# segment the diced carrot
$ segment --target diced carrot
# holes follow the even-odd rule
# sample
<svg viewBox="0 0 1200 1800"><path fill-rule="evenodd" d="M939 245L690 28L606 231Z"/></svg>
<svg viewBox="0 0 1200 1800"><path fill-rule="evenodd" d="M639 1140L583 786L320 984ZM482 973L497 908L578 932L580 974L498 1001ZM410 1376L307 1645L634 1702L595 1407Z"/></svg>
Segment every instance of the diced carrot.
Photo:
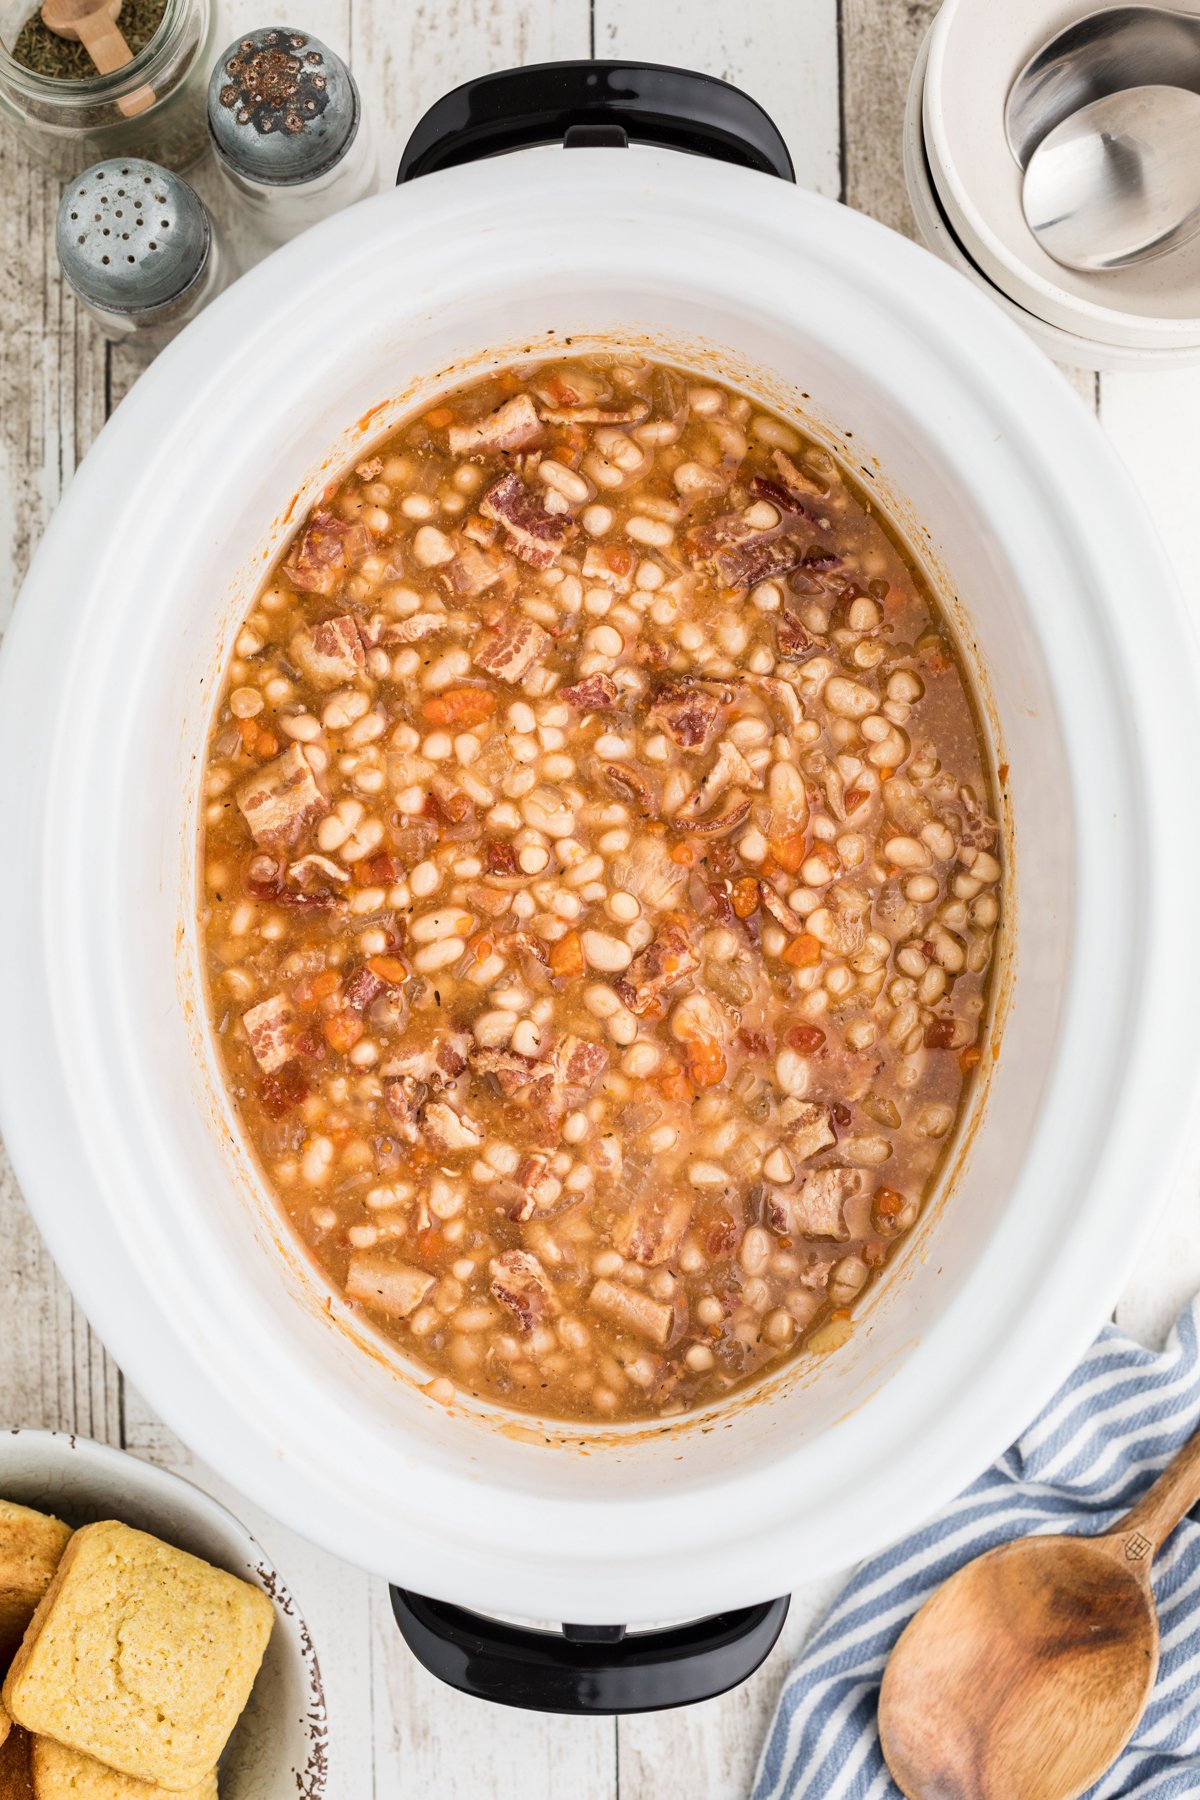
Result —
<svg viewBox="0 0 1200 1800"><path fill-rule="evenodd" d="M694 865L695 859L695 852L692 846L686 843L680 842L673 846L669 854L673 862L679 866L690 867Z"/></svg>
<svg viewBox="0 0 1200 1800"><path fill-rule="evenodd" d="M679 1066L672 1066L660 1078L659 1087L665 1098L670 1100L689 1101L694 1097L694 1089L688 1076Z"/></svg>
<svg viewBox="0 0 1200 1800"><path fill-rule="evenodd" d="M735 915L742 920L750 918L759 905L760 894L758 881L755 877L746 876L732 883L731 902Z"/></svg>
<svg viewBox="0 0 1200 1800"><path fill-rule="evenodd" d="M269 760L278 754L280 747L279 741L273 732L260 727L256 747L257 754L265 760Z"/></svg>
<svg viewBox="0 0 1200 1800"><path fill-rule="evenodd" d="M972 1045L964 1048L959 1052L958 1061L963 1073L969 1073L981 1061L981 1054L977 1046Z"/></svg>
<svg viewBox="0 0 1200 1800"><path fill-rule="evenodd" d="M810 933L804 932L797 935L785 948L781 954L781 960L793 967L802 968L815 966L821 960L822 948L819 940Z"/></svg>
<svg viewBox="0 0 1200 1800"><path fill-rule="evenodd" d="M347 1053L364 1033L364 1024L362 1018L357 1014L347 1009L334 1014L324 1022L324 1033L327 1041L332 1049L339 1054Z"/></svg>
<svg viewBox="0 0 1200 1800"><path fill-rule="evenodd" d="M367 966L372 973L389 985L400 985L409 979L409 971L404 962L398 957L384 954L370 957L367 961Z"/></svg>
<svg viewBox="0 0 1200 1800"><path fill-rule="evenodd" d="M552 972L561 978L578 976L583 973L584 965L581 938L578 931L570 930L551 945L549 951L549 962Z"/></svg>
<svg viewBox="0 0 1200 1800"><path fill-rule="evenodd" d="M430 410L424 417L425 423L436 429L444 428L453 423L456 415L452 409L444 405L440 405Z"/></svg>
<svg viewBox="0 0 1200 1800"><path fill-rule="evenodd" d="M844 797L844 807L847 814L852 813L869 798L869 790L854 787L846 791Z"/></svg>
<svg viewBox="0 0 1200 1800"><path fill-rule="evenodd" d="M450 690L425 702L422 708L423 717L430 724L445 726L469 726L478 724L490 717L496 706L496 696L482 689L470 687Z"/></svg>
<svg viewBox="0 0 1200 1800"><path fill-rule="evenodd" d="M326 969L301 978L293 991L294 1004L302 1011L312 1010L336 991L340 983L338 970Z"/></svg>
<svg viewBox="0 0 1200 1800"><path fill-rule="evenodd" d="M253 752L257 743L259 733L259 729L254 719L250 718L242 718L237 721L237 726L243 747L248 751Z"/></svg>
<svg viewBox="0 0 1200 1800"><path fill-rule="evenodd" d="M494 948L494 939L490 934L485 932L470 940L469 947L473 953L476 963L482 965L492 955Z"/></svg>
<svg viewBox="0 0 1200 1800"><path fill-rule="evenodd" d="M725 1057L718 1042L711 1038L701 1038L688 1045L689 1074L698 1087L703 1088L716 1085L725 1077L727 1065Z"/></svg>
<svg viewBox="0 0 1200 1800"><path fill-rule="evenodd" d="M621 546L613 546L608 548L605 554L609 568L621 578L631 573L635 565L635 560L633 552Z"/></svg>
<svg viewBox="0 0 1200 1800"><path fill-rule="evenodd" d="M770 840L770 849L776 861L783 870L790 874L794 874L798 872L806 854L806 840L803 833L796 832L779 839Z"/></svg>

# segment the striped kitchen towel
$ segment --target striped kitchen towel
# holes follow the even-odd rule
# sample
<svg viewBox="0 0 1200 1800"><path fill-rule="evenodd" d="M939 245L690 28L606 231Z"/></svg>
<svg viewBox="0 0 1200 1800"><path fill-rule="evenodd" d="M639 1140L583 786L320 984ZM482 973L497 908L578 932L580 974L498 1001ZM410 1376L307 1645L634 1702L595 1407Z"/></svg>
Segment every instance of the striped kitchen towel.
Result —
<svg viewBox="0 0 1200 1800"><path fill-rule="evenodd" d="M970 1558L1012 1537L1038 1532L1102 1531L1127 1511L1200 1422L1200 1295L1181 1314L1162 1353L1151 1352L1110 1325L1041 1415L995 1465L917 1534L860 1567L808 1644L783 1690L757 1773L752 1800L900 1800L880 1751L876 1720L878 1692L887 1656L908 1619L937 1586ZM1200 1524L1194 1514L1183 1521L1155 1560L1153 1580L1161 1628L1161 1660L1156 1686L1136 1735L1113 1769L1090 1791L1090 1800L1196 1800L1200 1795Z"/></svg>

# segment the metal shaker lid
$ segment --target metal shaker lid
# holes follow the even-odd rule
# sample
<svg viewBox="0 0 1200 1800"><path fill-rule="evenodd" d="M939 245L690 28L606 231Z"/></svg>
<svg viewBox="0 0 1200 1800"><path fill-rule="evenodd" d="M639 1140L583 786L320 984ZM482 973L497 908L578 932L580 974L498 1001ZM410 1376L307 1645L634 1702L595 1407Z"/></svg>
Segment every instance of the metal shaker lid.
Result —
<svg viewBox="0 0 1200 1800"><path fill-rule="evenodd" d="M319 40L306 33L282 27L264 27L242 36L219 58L209 83L207 107L209 128L219 157L243 176L266 185L292 185L316 178L341 158L358 128L359 102L356 86L343 60Z"/></svg>
<svg viewBox="0 0 1200 1800"><path fill-rule="evenodd" d="M177 175L141 158L123 157L96 163L73 180L64 192L57 215L56 247L65 278L82 299L108 312L141 312L175 299L195 281L208 260L212 231L205 207L190 186Z"/></svg>

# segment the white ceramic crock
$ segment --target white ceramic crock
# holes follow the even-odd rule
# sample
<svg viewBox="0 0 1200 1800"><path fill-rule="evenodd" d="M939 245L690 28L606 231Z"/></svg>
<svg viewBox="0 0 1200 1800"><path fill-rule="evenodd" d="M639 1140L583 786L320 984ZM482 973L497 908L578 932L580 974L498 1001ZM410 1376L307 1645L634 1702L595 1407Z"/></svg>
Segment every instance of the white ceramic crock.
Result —
<svg viewBox="0 0 1200 1800"><path fill-rule="evenodd" d="M1194 634L1137 497L1098 429L1060 377L998 310L935 259L861 216L764 176L658 149L541 149L421 179L324 224L242 280L170 348L114 416L55 518L25 588L0 675L2 806L0 1113L21 1182L54 1253L98 1329L147 1398L206 1459L290 1524L350 1559L449 1600L522 1616L633 1622L692 1615L776 1594L807 1574L845 1565L915 1525L977 1472L1026 1422L1106 1316L1170 1175L1193 1097L1195 833L1188 824L1198 681ZM238 1140L204 1027L193 916L200 765L213 698L242 613L272 558L331 472L447 384L520 352L550 355L566 341L646 345L806 418L872 482L926 557L976 669L1015 824L1006 1017L978 1126L948 1204L932 1206L840 1352L766 1385L716 1417L653 1431L560 1430L434 1404L395 1360L363 1351L319 1278L293 1249Z"/></svg>

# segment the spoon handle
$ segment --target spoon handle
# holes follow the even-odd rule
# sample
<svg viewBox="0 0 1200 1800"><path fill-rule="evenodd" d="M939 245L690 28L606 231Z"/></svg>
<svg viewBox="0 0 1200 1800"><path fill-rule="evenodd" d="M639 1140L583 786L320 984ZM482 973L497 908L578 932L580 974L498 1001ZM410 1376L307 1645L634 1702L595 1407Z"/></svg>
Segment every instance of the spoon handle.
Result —
<svg viewBox="0 0 1200 1800"><path fill-rule="evenodd" d="M1166 1539L1200 1497L1200 1429L1185 1444L1151 1488L1109 1535L1124 1544L1124 1555L1128 1561L1149 1563Z"/></svg>

